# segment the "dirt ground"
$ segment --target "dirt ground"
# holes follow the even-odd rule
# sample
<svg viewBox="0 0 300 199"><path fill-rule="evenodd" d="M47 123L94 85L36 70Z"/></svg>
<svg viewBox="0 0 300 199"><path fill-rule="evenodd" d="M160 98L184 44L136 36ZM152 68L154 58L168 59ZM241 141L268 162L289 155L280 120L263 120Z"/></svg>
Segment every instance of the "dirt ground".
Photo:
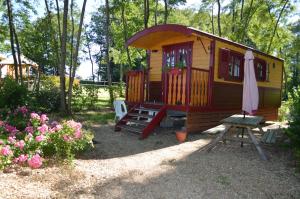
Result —
<svg viewBox="0 0 300 199"><path fill-rule="evenodd" d="M87 152L76 159L73 167L63 166L50 166L32 171L27 169L10 173L0 173L0 180L1 191L0 198L104 198L145 199L203 198L300 198L300 176L290 164L290 157L281 149L277 147L263 146L266 153L271 159L267 162L260 159L253 145L247 144L241 149L239 142L229 142L225 145L220 143L210 153L200 150L210 142L216 135L207 133L190 135L185 143L179 144L175 138L174 130L168 130L156 129L155 134L144 140L139 140L137 135L126 132L113 132L113 124L108 125L94 125L95 137L96 142L94 150Z"/></svg>

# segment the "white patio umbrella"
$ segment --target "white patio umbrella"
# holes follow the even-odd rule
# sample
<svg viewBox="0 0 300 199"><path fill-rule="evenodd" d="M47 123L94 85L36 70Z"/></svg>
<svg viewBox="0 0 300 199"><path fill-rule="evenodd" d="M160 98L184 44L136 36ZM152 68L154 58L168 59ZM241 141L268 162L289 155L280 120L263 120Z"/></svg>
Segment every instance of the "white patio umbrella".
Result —
<svg viewBox="0 0 300 199"><path fill-rule="evenodd" d="M257 84L255 75L254 66L254 56L251 50L247 50L244 57L244 75L243 90L243 94L242 109L244 112L243 118L245 119L245 115L246 113L252 115L257 111L258 107L259 100L259 96ZM243 128L242 135L242 139L244 135L244 130ZM243 140L241 143L241 147L243 147Z"/></svg>
<svg viewBox="0 0 300 199"><path fill-rule="evenodd" d="M244 112L244 116L245 118L245 113L247 113L251 115L255 114L258 108L259 98L258 88L257 85L254 68L254 56L251 50L247 50L244 57L244 75L243 90L243 94L242 109Z"/></svg>

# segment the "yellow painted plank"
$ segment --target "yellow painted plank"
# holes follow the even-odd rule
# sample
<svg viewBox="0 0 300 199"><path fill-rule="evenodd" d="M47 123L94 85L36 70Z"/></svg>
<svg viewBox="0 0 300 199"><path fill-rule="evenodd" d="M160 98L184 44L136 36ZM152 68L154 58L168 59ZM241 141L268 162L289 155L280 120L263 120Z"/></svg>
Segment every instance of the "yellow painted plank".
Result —
<svg viewBox="0 0 300 199"><path fill-rule="evenodd" d="M182 97L182 104L185 105L186 99L186 88L187 90L186 85L186 69L184 69L183 72L183 77L182 86L183 90Z"/></svg>
<svg viewBox="0 0 300 199"><path fill-rule="evenodd" d="M172 75L170 74L168 74L169 79L168 84L168 94L167 98L169 98L167 100L168 104L171 104L171 100L172 98L171 94L172 88Z"/></svg>
<svg viewBox="0 0 300 199"><path fill-rule="evenodd" d="M181 95L182 89L182 73L178 75L178 86L177 97L177 101L181 102L182 103Z"/></svg>

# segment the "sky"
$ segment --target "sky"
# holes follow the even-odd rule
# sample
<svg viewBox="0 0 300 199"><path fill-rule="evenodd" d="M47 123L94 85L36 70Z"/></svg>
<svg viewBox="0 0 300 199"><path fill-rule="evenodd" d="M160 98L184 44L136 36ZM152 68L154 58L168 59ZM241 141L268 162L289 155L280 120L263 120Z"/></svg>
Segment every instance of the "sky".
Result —
<svg viewBox="0 0 300 199"><path fill-rule="evenodd" d="M85 24L88 24L90 20L91 16L92 13L96 11L96 10L100 5L104 3L104 0L88 0L87 3L86 7ZM87 60L82 62L77 71L77 76L84 78L82 79L86 79L92 76L91 69L91 65L90 60ZM201 0L187 0L187 3L183 6L180 7L182 8L190 7L197 8L201 4ZM42 16L45 11L44 2L40 0L40 5L38 5L38 15L36 16ZM291 18L292 21L296 21L300 16L300 3L298 0L297 7L297 16ZM75 1L81 9L83 1L84 0L75 0ZM226 0L222 3L227 4L228 0ZM215 6L215 9L217 9L217 6Z"/></svg>

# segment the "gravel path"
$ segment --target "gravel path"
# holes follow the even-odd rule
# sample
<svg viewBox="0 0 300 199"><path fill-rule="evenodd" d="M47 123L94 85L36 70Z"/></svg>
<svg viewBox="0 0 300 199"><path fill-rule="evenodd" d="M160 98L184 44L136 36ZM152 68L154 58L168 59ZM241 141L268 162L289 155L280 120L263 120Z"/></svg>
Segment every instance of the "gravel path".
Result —
<svg viewBox="0 0 300 199"><path fill-rule="evenodd" d="M231 142L226 145L220 144L212 152L208 153L199 150L210 142L214 135L203 134L191 135L186 143L178 144L172 131L157 129L156 134L143 141L137 139L137 135L120 132L114 132L112 124L103 126L93 126L97 143L94 150L86 153L77 158L73 168L66 166L51 166L41 169L31 171L27 169L10 173L0 173L0 185L2 189L0 193L0 198L113 198L138 199L147 198L151 199L178 198L300 198L300 178L293 168L287 165L287 158L284 152L269 147L264 147L271 160L267 162L261 161L254 147L250 145L240 148L238 142Z"/></svg>

